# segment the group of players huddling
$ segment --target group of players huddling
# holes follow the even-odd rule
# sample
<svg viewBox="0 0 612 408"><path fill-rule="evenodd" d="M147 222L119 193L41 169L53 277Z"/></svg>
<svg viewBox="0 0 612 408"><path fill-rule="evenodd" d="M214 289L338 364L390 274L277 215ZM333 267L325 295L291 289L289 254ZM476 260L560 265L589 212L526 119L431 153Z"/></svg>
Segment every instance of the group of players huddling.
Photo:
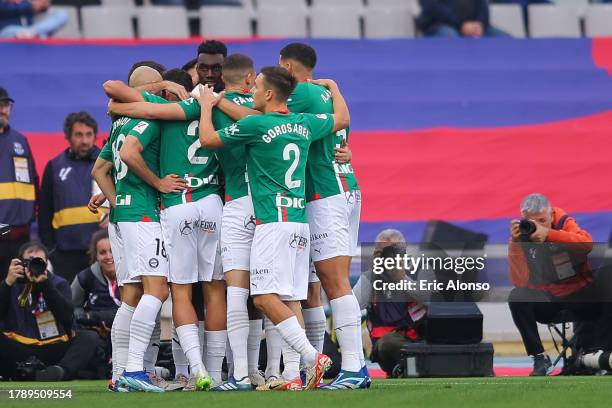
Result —
<svg viewBox="0 0 612 408"><path fill-rule="evenodd" d="M113 121L109 139L94 166L93 175L103 194L92 197L89 208L95 212L107 198L111 205L109 232L123 301L112 326L113 376L108 388L115 392L185 390L211 390L220 391L346 389L369 388L371 381L365 363L361 340L360 309L349 282L350 263L356 249L361 196L350 162L351 153L346 144L350 119L348 108L334 80L312 80L317 55L312 47L296 42L281 49L279 65L266 67L256 74L253 61L245 54L228 55L224 44L211 40L200 45L196 67L201 81L194 89L189 73L176 69L160 73L152 61L134 65L127 85L120 81L107 81L104 85ZM167 384L152 371L155 337L159 338L159 311L170 292L172 296L173 350L177 372L175 381ZM322 385L322 376L332 363L322 352L326 321L320 298L321 285L330 301L334 325L342 356L341 372L330 384ZM267 367L264 375L258 369L259 347L264 327L267 347ZM205 309L205 341L201 338L198 309ZM222 364L226 356L230 371L226 382L221 381ZM282 351L284 370L279 372Z"/></svg>

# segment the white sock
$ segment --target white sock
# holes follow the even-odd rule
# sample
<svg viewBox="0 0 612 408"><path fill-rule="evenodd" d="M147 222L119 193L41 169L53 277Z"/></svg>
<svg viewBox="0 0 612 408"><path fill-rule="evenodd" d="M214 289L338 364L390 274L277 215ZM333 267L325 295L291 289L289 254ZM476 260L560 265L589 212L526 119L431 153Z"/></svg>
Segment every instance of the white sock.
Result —
<svg viewBox="0 0 612 408"><path fill-rule="evenodd" d="M247 308L247 302L250 290L237 287L228 286L227 289L227 333L233 357L235 378L240 379L248 375L248 363L247 342L249 334L249 320Z"/></svg>
<svg viewBox="0 0 612 408"><path fill-rule="evenodd" d="M296 316L292 316L276 325L279 332L284 341L296 351L300 355L303 362L306 366L312 366L316 363L317 351L308 341L303 328L300 325Z"/></svg>
<svg viewBox="0 0 612 408"><path fill-rule="evenodd" d="M304 317L305 329L306 335L309 341L317 351L321 353L323 351L326 323L326 318L324 310L322 306L314 307L315 308L302 309L303 319Z"/></svg>
<svg viewBox="0 0 612 408"><path fill-rule="evenodd" d="M222 382L221 371L222 373L222 365L225 355L227 339L227 330L222 330L220 331L206 331L206 340L207 344L206 357L206 366L215 384L218 384Z"/></svg>
<svg viewBox="0 0 612 408"><path fill-rule="evenodd" d="M247 344L248 356L248 373L255 373L259 371L259 359L261 340L263 331L262 324L262 319L258 319L254 320L249 320L249 332Z"/></svg>
<svg viewBox="0 0 612 408"><path fill-rule="evenodd" d="M350 294L330 301L333 316L334 326L341 351L342 359L341 369L346 371L355 372L359 371L363 366L364 361L361 335L360 316L360 311L358 302L354 295Z"/></svg>
<svg viewBox="0 0 612 408"><path fill-rule="evenodd" d="M198 327L194 324L186 324L176 328L176 333L184 353L189 363L190 373L195 376L205 376L207 373L201 358L199 340Z"/></svg>
<svg viewBox="0 0 612 408"><path fill-rule="evenodd" d="M173 359L175 367L175 377L181 374L188 378L189 376L189 363L181 346L176 329L173 324L172 339L172 349Z"/></svg>
<svg viewBox="0 0 612 408"><path fill-rule="evenodd" d="M125 369L127 363L130 337L130 325L135 309L135 308L123 302L119 308L115 316L112 327L111 336L113 355L113 382L117 380L122 374Z"/></svg>
<svg viewBox="0 0 612 408"><path fill-rule="evenodd" d="M155 369L155 365L157 361L157 357L159 352L160 342L161 329L160 324L160 315L158 312L154 329L152 333L150 342L145 352L143 360L144 370L149 374L154 373Z"/></svg>
<svg viewBox="0 0 612 408"><path fill-rule="evenodd" d="M282 356L284 368L282 376L285 380L293 380L299 376L300 362L300 354L293 349L283 338L282 341Z"/></svg>
<svg viewBox="0 0 612 408"><path fill-rule="evenodd" d="M134 312L130 327L130 335L128 357L126 368L126 372L142 371L144 366L144 354L149 344L155 325L156 318L161 308L162 302L157 298L152 295L144 294L141 298Z"/></svg>
<svg viewBox="0 0 612 408"><path fill-rule="evenodd" d="M280 370L281 346L282 339L275 325L266 317L264 320L267 354L267 361L265 375L266 379L273 376L279 379L280 375Z"/></svg>

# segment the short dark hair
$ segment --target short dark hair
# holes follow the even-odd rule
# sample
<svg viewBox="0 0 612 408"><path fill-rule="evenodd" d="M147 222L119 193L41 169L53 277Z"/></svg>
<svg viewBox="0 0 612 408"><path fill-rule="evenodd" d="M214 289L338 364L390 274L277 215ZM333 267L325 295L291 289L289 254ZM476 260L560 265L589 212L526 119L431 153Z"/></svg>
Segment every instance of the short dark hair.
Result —
<svg viewBox="0 0 612 408"><path fill-rule="evenodd" d="M227 57L227 49L226 45L222 42L215 40L208 40L201 43L198 47L198 54L221 54L225 57Z"/></svg>
<svg viewBox="0 0 612 408"><path fill-rule="evenodd" d="M183 69L174 68L164 72L162 75L163 80L166 80L181 85L185 88L187 92L191 92L193 89L193 85L191 76Z"/></svg>
<svg viewBox="0 0 612 408"><path fill-rule="evenodd" d="M302 43L291 43L286 46L281 50L280 54L282 59L292 59L299 62L307 68L312 69L316 66L317 61L317 57L316 52L312 47L306 44Z"/></svg>
<svg viewBox="0 0 612 408"><path fill-rule="evenodd" d="M20 246L18 252L18 257L19 259L23 259L25 252L29 250L39 250L43 252L44 252L46 259L49 260L49 251L46 246L39 241L33 240L28 242L27 242Z"/></svg>
<svg viewBox="0 0 612 408"><path fill-rule="evenodd" d="M83 111L81 112L74 112L69 114L66 118L64 124L64 131L66 139L70 138L75 123L82 123L94 130L94 135L97 135L98 130L98 126L97 121L88 113Z"/></svg>
<svg viewBox="0 0 612 408"><path fill-rule="evenodd" d="M195 67L197 63L197 58L193 58L195 59L192 59L186 63L181 67L182 70L187 71Z"/></svg>
<svg viewBox="0 0 612 408"><path fill-rule="evenodd" d="M108 229L100 229L93 233L90 240L90 243L88 252L90 256L90 260L92 264L96 262L97 248L97 243L103 239L109 239Z"/></svg>
<svg viewBox="0 0 612 408"><path fill-rule="evenodd" d="M134 71L138 68L142 66L146 66L152 68L160 73L161 76L165 70L166 72L166 68L164 65L154 61L150 60L143 60L145 61L140 61L133 64L129 72L128 77L128 81Z"/></svg>
<svg viewBox="0 0 612 408"><path fill-rule="evenodd" d="M294 90L297 84L297 80L293 77L289 71L284 68L276 66L270 66L262 68L261 73L264 76L266 84L274 90L277 94L277 100L286 101Z"/></svg>
<svg viewBox="0 0 612 408"><path fill-rule="evenodd" d="M240 81L244 76L247 71L254 71L254 63L252 59L248 56L243 54L232 54L226 58L223 64L223 77L225 81L234 84Z"/></svg>

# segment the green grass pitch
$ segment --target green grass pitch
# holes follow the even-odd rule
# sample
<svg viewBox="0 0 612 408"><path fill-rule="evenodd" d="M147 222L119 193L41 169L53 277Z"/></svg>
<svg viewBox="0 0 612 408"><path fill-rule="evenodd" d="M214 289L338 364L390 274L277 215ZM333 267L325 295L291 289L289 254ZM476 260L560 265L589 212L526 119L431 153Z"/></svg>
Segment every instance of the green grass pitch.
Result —
<svg viewBox="0 0 612 408"><path fill-rule="evenodd" d="M521 407L533 408L552 407L608 407L612 405L612 377L557 377L535 378L518 377L439 379L376 380L370 390L327 392L323 391L307 392L191 393L176 392L161 394L140 393L124 394L114 394L105 390L106 381L77 381L54 384L46 383L0 383L0 408L46 407L123 408L151 408L226 407L237 408L332 407L336 408L347 407L353 408L434 407L470 408ZM61 400L35 399L21 400L10 399L9 389L68 389L72 390L72 398Z"/></svg>

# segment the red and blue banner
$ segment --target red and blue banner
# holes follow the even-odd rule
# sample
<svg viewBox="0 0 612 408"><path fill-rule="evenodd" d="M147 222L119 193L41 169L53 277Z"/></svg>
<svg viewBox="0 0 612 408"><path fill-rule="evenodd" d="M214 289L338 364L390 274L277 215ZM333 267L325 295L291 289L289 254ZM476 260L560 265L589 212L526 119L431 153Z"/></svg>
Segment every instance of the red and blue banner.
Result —
<svg viewBox="0 0 612 408"><path fill-rule="evenodd" d="M612 225L612 39L538 40L490 39L473 40L442 39L436 40L343 41L337 40L309 41L318 51L317 77L332 77L339 83L349 103L352 119L350 145L354 152L354 166L364 194L360 241L371 241L383 227L400 228L410 241L419 241L427 220L443 219L490 235L490 242L506 242L510 219L518 217L520 199L531 192L545 193L555 205L569 212L599 241L608 241ZM100 85L107 79L125 79L133 62L150 58L176 68L196 56L197 41L133 42L87 42L0 42L0 82L16 101L11 126L27 134L35 152L40 173L47 160L66 147L62 132L64 118L70 112L84 110L96 116L103 132L108 131L107 100ZM229 53L245 53L254 58L258 67L277 64L279 51L290 40L230 41Z"/></svg>

